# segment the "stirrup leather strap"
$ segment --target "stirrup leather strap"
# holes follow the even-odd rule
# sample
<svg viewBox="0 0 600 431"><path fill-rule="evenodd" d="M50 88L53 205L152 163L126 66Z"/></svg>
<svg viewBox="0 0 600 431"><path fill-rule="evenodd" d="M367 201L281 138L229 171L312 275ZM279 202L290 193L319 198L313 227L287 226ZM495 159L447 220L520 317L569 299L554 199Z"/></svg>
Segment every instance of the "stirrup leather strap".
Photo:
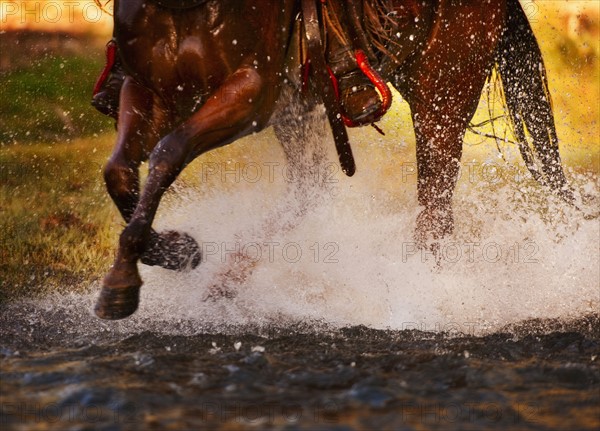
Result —
<svg viewBox="0 0 600 431"><path fill-rule="evenodd" d="M320 25L318 15L317 0L302 0L302 9L304 32L306 36L308 53L310 61L312 65L317 84L322 91L322 98L333 134L334 140L342 170L346 175L350 176L354 175L356 168L355 162L350 145L348 136L336 97L335 90L332 82L329 77L321 35Z"/></svg>

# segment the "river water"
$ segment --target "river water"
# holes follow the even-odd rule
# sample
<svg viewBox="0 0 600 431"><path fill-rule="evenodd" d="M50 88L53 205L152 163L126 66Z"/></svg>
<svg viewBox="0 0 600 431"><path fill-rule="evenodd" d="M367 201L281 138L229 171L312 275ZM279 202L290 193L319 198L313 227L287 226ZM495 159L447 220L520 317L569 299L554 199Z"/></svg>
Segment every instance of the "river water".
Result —
<svg viewBox="0 0 600 431"><path fill-rule="evenodd" d="M76 303L56 305L22 304L2 313L2 428L18 430L141 429L218 429L347 430L454 429L459 430L504 429L598 429L600 374L598 359L600 351L600 318L596 313L571 321L545 320L530 321L483 336L408 330L378 330L360 326L333 328L318 322L305 322L283 327L272 326L201 328L193 321L164 322L143 320L114 324L102 323L78 309L92 306L92 298L76 298Z"/></svg>

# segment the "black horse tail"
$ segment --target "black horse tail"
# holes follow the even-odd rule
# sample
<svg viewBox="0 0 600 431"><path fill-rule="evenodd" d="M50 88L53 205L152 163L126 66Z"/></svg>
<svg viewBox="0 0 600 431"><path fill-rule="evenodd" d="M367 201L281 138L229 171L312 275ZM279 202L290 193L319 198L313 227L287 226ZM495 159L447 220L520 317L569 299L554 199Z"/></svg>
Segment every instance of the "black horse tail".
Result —
<svg viewBox="0 0 600 431"><path fill-rule="evenodd" d="M567 183L561 162L546 71L540 49L525 13L518 0L508 0L506 23L502 38L497 48L495 60L502 82L506 104L508 108L514 134L518 142L520 152L529 171L538 182L547 186L568 202L573 203L573 194Z"/></svg>

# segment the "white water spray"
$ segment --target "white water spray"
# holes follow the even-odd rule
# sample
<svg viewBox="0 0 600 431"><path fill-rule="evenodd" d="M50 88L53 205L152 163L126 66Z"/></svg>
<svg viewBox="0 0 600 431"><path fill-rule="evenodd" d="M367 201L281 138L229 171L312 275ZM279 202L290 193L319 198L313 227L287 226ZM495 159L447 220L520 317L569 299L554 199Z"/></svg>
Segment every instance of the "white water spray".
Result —
<svg viewBox="0 0 600 431"><path fill-rule="evenodd" d="M91 314L100 286L93 285L89 294L53 295L44 300L10 305L10 313L16 320L25 319L31 328L48 327L57 334L86 343L112 336L121 337L147 330L180 334L227 330L237 327L280 327L303 323L314 328L361 325L398 330L409 329L455 333L484 334L528 319L575 319L598 311L600 303L599 218L586 219L583 213L550 196L548 191L530 182L514 165L497 163L493 146L483 155L466 146L454 203L455 233L440 244L439 259L417 249L412 237L419 208L416 199L416 168L413 149L387 128L390 138L380 138L373 132L360 131L351 136L359 173L347 179L339 169L331 140L323 137L323 128L304 129L305 147L300 150L288 141L289 162L270 131L201 157L165 197L155 224L158 231L174 229L191 234L201 246L204 260L195 270L178 272L140 265L143 284L139 311L126 320L114 322L101 321ZM571 174L570 179L577 189L597 200L600 195L597 173Z"/></svg>
<svg viewBox="0 0 600 431"><path fill-rule="evenodd" d="M600 273L598 243L600 232L597 219L586 220L582 213L548 196L548 191L524 181L492 181L494 172L486 162L465 165L454 200L456 232L442 244L439 262L428 252L417 250L412 236L419 207L416 201L414 162L391 159L386 145L362 143L355 149L360 172L353 178L346 178L330 164L323 163L319 182L311 175L301 180L290 180L285 160L267 147L253 150L242 165L201 165L217 179L208 194L205 187L187 191L184 198L172 198L159 221L159 227L189 232L202 246L204 253L203 263L194 271L179 273L145 267L141 273L145 281L140 312L144 315L189 320L208 325L280 324L302 321L319 321L333 326L362 325L378 328L436 330L482 333L519 321L536 318L574 318L598 310ZM597 177L572 177L584 189L598 196Z"/></svg>

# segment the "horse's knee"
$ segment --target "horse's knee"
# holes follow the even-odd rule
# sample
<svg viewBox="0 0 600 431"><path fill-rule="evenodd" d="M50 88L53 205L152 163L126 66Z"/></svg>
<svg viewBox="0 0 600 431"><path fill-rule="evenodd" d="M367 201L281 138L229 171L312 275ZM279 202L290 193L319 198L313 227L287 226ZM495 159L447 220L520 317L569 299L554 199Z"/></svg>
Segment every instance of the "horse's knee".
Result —
<svg viewBox="0 0 600 431"><path fill-rule="evenodd" d="M150 157L149 162L149 179L157 181L164 187L174 181L177 176L186 164L187 159L186 138L179 138L175 132L162 139Z"/></svg>
<svg viewBox="0 0 600 431"><path fill-rule="evenodd" d="M234 96L227 101L236 109L231 111L227 119L230 124L235 124L241 128L250 128L257 131L265 127L272 114L272 109L264 109L275 103L276 97L279 93L277 88L270 88L267 81L263 77L254 67L242 67L235 72L227 83L223 87L223 92L229 96L234 91Z"/></svg>
<svg viewBox="0 0 600 431"><path fill-rule="evenodd" d="M239 92L236 96L243 100L247 98L255 98L251 100L257 100L257 98L261 96L262 92L267 89L267 83L255 67L242 67L234 73L234 82L235 80ZM239 75L239 81L237 80Z"/></svg>

